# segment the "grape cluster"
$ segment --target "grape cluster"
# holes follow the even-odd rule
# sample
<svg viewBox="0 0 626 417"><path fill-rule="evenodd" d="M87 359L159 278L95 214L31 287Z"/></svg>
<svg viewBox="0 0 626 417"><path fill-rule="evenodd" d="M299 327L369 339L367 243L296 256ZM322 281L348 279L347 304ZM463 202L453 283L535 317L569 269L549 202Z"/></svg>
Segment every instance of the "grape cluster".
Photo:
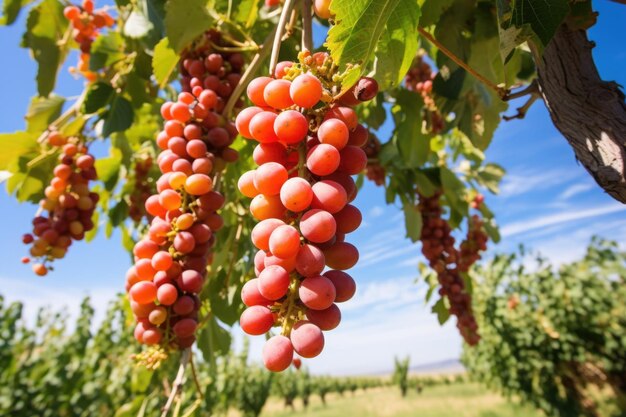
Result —
<svg viewBox="0 0 626 417"><path fill-rule="evenodd" d="M206 87L206 80L216 71L229 71L234 68L227 56L204 49L202 53L190 52L182 61L183 87L192 91L181 91L176 102L166 102L160 110L165 121L164 128L157 136L157 145L162 150L156 161L162 174L156 184L158 194L148 197L145 202L146 212L153 217L147 235L134 247L135 265L128 270L126 286L137 323L134 334L139 343L150 345L160 345L165 348L185 348L191 346L195 340L200 300L198 296L204 285L206 269L212 260L212 248L215 243L215 232L223 226L223 221L217 211L224 204L224 197L214 189L213 179L227 164L238 159L238 152L229 147L238 134L234 124L224 119L220 112L234 85L229 85L228 94ZM202 71L196 68L199 64L204 65ZM220 74L227 80L229 74ZM207 59L201 58L203 52Z"/></svg>
<svg viewBox="0 0 626 417"><path fill-rule="evenodd" d="M132 183L132 188L129 197L129 216L135 223L139 223L144 217L149 216L146 210L145 205L146 200L153 194L153 185L150 176L150 171L153 166L153 160L151 156L147 155L136 157L132 166L132 173L129 179L129 183Z"/></svg>
<svg viewBox="0 0 626 417"><path fill-rule="evenodd" d="M52 148L60 150L59 162L53 170L53 178L44 191L45 197L40 202L40 211L48 214L39 214L32 220L33 228L32 234L25 234L22 238L23 243L31 245L29 254L38 261L31 266L36 275L44 276L51 269L50 262L64 257L73 240L82 240L87 232L93 229L94 225L92 216L99 198L98 194L89 191L89 181L97 179L97 175L94 164L95 160L93 156L89 154L86 146L83 141L75 137L68 138L57 131L51 130L47 136L47 145ZM24 257L21 262L26 263L31 262L31 257Z"/></svg>
<svg viewBox="0 0 626 417"><path fill-rule="evenodd" d="M361 148L367 141L367 130L358 123L356 112L351 108L334 103L331 93L334 89L331 59L324 53L301 54L301 63L281 62L277 66L273 77L258 77L248 85L247 94L253 105L240 112L236 120L237 129L243 137L258 141L252 157L259 168L242 174L237 185L242 194L252 199L250 209L252 216L260 222L252 229L251 238L258 251L254 259L256 277L246 282L242 290L242 299L247 308L241 315L240 326L249 335L262 335L277 325L282 327L281 334L270 338L263 348L263 362L269 370L277 372L286 369L292 362L294 351L304 358L311 358L320 354L324 345L323 331L334 329L340 323L341 313L336 304L350 299L357 289L353 278L343 271L355 266L359 256L357 248L345 241L345 235L357 229L362 219L360 211L350 203L356 196L356 187L352 175L362 172L366 165L367 157ZM369 81L370 89L378 90L375 82ZM326 266L332 269L323 273Z"/></svg>
<svg viewBox="0 0 626 417"><path fill-rule="evenodd" d="M465 290L465 285L461 273L468 271L472 264L480 258L479 251L486 249L487 236L482 230L482 224L477 216L472 217L468 233L468 237L460 246L460 250L455 249L455 239L452 235L452 229L446 220L442 217L443 209L440 204L441 192L437 192L431 197L419 196L419 203L418 207L422 214L423 224L421 235L422 247L422 252L429 262L430 267L437 273L440 286L439 294L448 298L450 302L450 313L457 317L457 326L466 342L471 345L476 344L480 338L471 303L471 297Z"/></svg>
<svg viewBox="0 0 626 417"><path fill-rule="evenodd" d="M96 80L97 76L95 72L89 70L89 63L91 46L101 29L105 27L112 27L116 22L104 9L94 10L94 4L93 0L83 0L81 7L74 5L66 6L64 10L64 15L70 22L73 28L72 33L73 39L79 44L80 52L79 61L76 68L69 69L82 74L87 80L91 82Z"/></svg>
<svg viewBox="0 0 626 417"><path fill-rule="evenodd" d="M440 112L437 107L432 94L433 85L433 81L437 74L432 71L431 66L424 60L425 52L421 49L413 62L411 67L405 77L405 85L408 90L416 92L420 94L424 102L424 119L427 126L432 133L437 134L443 130L445 122Z"/></svg>
<svg viewBox="0 0 626 417"><path fill-rule="evenodd" d="M189 48L183 52L179 67L181 78L182 92L192 92L194 88L199 87L210 90L216 93L217 99L214 110L216 114L221 113L226 102L231 95L234 88L239 82L241 78L241 73L245 63L244 57L240 52L230 53L215 52L211 46L222 42L220 31L209 30ZM238 102L238 107L241 107L242 102Z"/></svg>
<svg viewBox="0 0 626 417"><path fill-rule="evenodd" d="M374 134L370 134L364 148L364 150L368 158L368 161L366 169L366 175L368 179L372 181L378 186L384 185L386 172L384 167L380 163L378 158L381 150L381 144L378 138Z"/></svg>

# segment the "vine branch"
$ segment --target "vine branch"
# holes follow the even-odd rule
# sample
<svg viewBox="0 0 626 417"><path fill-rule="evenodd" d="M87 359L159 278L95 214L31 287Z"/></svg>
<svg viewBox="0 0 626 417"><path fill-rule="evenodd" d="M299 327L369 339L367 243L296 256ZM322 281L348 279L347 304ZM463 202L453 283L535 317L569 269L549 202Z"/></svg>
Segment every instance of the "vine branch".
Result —
<svg viewBox="0 0 626 417"><path fill-rule="evenodd" d="M504 100L508 93L507 89L497 85L476 71L437 40L427 31L421 27L417 27L420 34L458 65L481 82L496 92L500 98Z"/></svg>
<svg viewBox="0 0 626 417"><path fill-rule="evenodd" d="M304 50L313 51L312 26L312 16L311 12L312 4L312 0L303 0L302 5L302 49Z"/></svg>
<svg viewBox="0 0 626 417"><path fill-rule="evenodd" d="M180 361L180 365L175 379L173 382L171 391L167 401L165 405L162 410L161 417L167 417L175 398L183 385L183 381L186 368L190 360L191 351L188 347L187 349L183 350Z"/></svg>
<svg viewBox="0 0 626 417"><path fill-rule="evenodd" d="M239 82L235 87L229 99L224 108L222 114L228 120L236 103L251 79L255 74L263 61L268 55L270 51L270 47L276 32L272 31L266 38L264 42L260 47L256 55L255 55L242 76Z"/></svg>
<svg viewBox="0 0 626 417"><path fill-rule="evenodd" d="M276 66L278 62L278 57L280 49L282 37L289 15L289 13L293 5L293 0L286 0L283 7L278 23L276 27L276 31L272 47L269 69L270 77L274 72Z"/></svg>

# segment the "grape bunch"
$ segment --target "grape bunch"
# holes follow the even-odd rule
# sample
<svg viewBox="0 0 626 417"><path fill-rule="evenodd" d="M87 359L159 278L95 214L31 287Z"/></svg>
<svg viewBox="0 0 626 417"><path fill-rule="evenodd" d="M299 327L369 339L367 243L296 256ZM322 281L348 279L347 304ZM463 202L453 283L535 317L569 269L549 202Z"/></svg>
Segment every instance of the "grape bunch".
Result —
<svg viewBox="0 0 626 417"><path fill-rule="evenodd" d="M416 92L420 94L424 102L424 119L429 131L436 134L443 130L445 122L440 112L437 107L432 94L433 85L433 81L436 76L431 67L424 59L425 51L421 50L418 53L405 77L405 85L408 90Z"/></svg>
<svg viewBox="0 0 626 417"><path fill-rule="evenodd" d="M378 138L374 134L370 134L364 148L364 150L368 158L366 173L367 178L372 181L378 186L384 185L386 172L384 167L380 163L378 158L381 150L381 144Z"/></svg>
<svg viewBox="0 0 626 417"><path fill-rule="evenodd" d="M76 68L71 68L70 71L82 74L88 81L92 82L96 80L97 76L95 72L89 70L89 63L91 48L92 44L102 28L111 27L115 24L115 20L107 13L105 9L94 10L94 4L93 0L83 0L82 6L72 5L66 6L64 10L64 16L70 21L72 28L72 37L79 45L80 52L79 61Z"/></svg>
<svg viewBox="0 0 626 417"><path fill-rule="evenodd" d="M49 147L60 151L59 162L53 170L53 177L49 185L44 190L45 197L39 202L40 212L32 221L33 227L32 234L25 234L22 238L23 243L31 245L30 254L36 261L32 266L33 271L40 276L46 275L48 270L52 270L50 263L55 259L60 259L64 257L73 240L82 240L87 232L93 229L94 225L92 218L99 196L95 193L90 191L89 182L98 179L94 164L95 159L88 151L84 141L76 137L66 137L56 130L49 130L46 141ZM27 263L31 262L31 257L23 257L22 262Z"/></svg>
<svg viewBox="0 0 626 417"><path fill-rule="evenodd" d="M450 313L457 317L457 326L466 342L471 345L475 345L479 341L480 337L477 331L478 327L472 310L471 297L465 290L465 284L461 272L467 272L473 263L480 258L478 251L486 249L486 235L482 230L482 225L477 216L473 217L470 226L467 239L460 246L460 250L455 249L455 239L452 235L452 229L446 220L442 217L443 209L440 204L441 191L431 197L419 196L419 203L418 207L422 215L423 225L421 234L422 252L429 262L430 267L436 272L441 286L439 293L442 297L447 297L450 302Z"/></svg>
<svg viewBox="0 0 626 417"><path fill-rule="evenodd" d="M189 48L183 52L179 67L181 78L182 92L190 92L197 87L202 87L216 93L217 99L214 112L221 113L234 88L239 82L241 78L241 72L245 63L244 57L240 52L230 53L215 52L212 48L212 44L220 44L222 41L220 32L213 30L209 30ZM241 100L237 107L241 107Z"/></svg>
<svg viewBox="0 0 626 417"><path fill-rule="evenodd" d="M132 168L132 172L129 179L129 183L132 184L131 192L129 196L129 216L135 223L139 223L144 217L149 216L146 210L145 205L146 200L152 195L154 186L150 177L150 171L153 166L153 158L149 155L140 155L133 161Z"/></svg>
<svg viewBox="0 0 626 417"><path fill-rule="evenodd" d="M216 61L223 70L230 71L235 67L228 64L233 55L216 54L205 48L206 59L202 59L200 53L191 52L182 61L183 74L191 74L190 79L183 78L183 86L192 90L180 92L176 102L166 102L160 110L165 121L164 128L158 135L156 141L161 151L156 161L162 175L156 182L157 194L147 197L145 204L146 212L153 217L147 235L134 246L135 264L128 270L126 288L130 296L131 306L137 321L134 334L138 342L147 345L159 345L165 349L189 347L194 343L200 305L199 294L203 288L207 266L212 262L212 248L215 244L215 234L224 224L217 211L224 203L224 197L214 189L214 178L227 164L238 159L238 153L230 147L238 133L234 124L224 119L220 112L231 91L226 94L206 87L197 75L205 80L213 75L205 76L206 72L212 73ZM201 63L205 68L201 71L194 69ZM222 74L225 80L229 74Z"/></svg>
<svg viewBox="0 0 626 417"><path fill-rule="evenodd" d="M359 123L353 108L336 104L331 93L338 90L333 81L332 62L326 53L311 54L303 53L300 63L279 62L272 77L257 77L247 86L247 96L254 105L241 111L236 120L237 129L243 137L258 141L252 157L259 168L244 173L237 182L240 192L251 199L250 212L258 222L251 232L252 243L259 249L254 258L256 277L246 282L242 290L242 300L247 307L239 320L243 331L251 335L262 335L275 326L281 326L281 334L270 338L263 348L263 360L266 367L275 373L284 370L292 363L294 351L304 358L311 358L320 354L324 345L323 331L331 330L338 326L342 315L336 304L350 299L356 291L355 280L344 271L354 266L358 260L358 250L345 240L345 235L358 229L362 218L360 211L350 203L356 198L356 187L352 176L362 172L366 165L367 157L361 148L367 141L367 130ZM360 81L377 91L375 81ZM331 269L323 273L326 266Z"/></svg>

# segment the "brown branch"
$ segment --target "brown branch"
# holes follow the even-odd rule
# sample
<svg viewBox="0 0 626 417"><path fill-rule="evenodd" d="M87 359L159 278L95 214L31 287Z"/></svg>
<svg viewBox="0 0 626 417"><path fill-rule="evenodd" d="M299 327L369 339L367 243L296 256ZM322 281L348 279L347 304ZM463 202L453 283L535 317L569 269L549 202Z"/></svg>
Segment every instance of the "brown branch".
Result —
<svg viewBox="0 0 626 417"><path fill-rule="evenodd" d="M312 15L311 11L312 5L312 0L303 0L302 5L302 49L304 50L313 51L312 26Z"/></svg>
<svg viewBox="0 0 626 417"><path fill-rule="evenodd" d="M200 399L204 398L200 384L198 378L196 370L193 359L193 355L190 355L190 359L189 361L192 374L195 386Z"/></svg>
<svg viewBox="0 0 626 417"><path fill-rule="evenodd" d="M167 401L165 405L162 409L161 417L167 417L168 414L175 399L183 384L183 381L186 368L190 360L191 352L190 347L182 351L180 362L180 365L175 379L173 382L171 391Z"/></svg>
<svg viewBox="0 0 626 417"><path fill-rule="evenodd" d="M293 5L293 0L286 0L283 6L279 21L276 28L276 32L274 37L274 41L272 47L269 69L270 77L274 73L276 66L278 62L278 57L280 49L282 37L289 15L289 13Z"/></svg>
<svg viewBox="0 0 626 417"><path fill-rule="evenodd" d="M243 92L249 82L256 73L261 64L270 52L270 47L276 31L272 31L266 38L264 42L260 47L256 55L255 55L242 76L239 82L235 87L224 108L222 113L225 118L229 120L233 109L237 101Z"/></svg>
<svg viewBox="0 0 626 417"><path fill-rule="evenodd" d="M443 53L458 65L477 79L498 94L498 96L502 99L508 94L508 90L497 85L472 68L471 67L442 44L427 31L423 27L418 27L418 30L421 35L434 45Z"/></svg>
<svg viewBox="0 0 626 417"><path fill-rule="evenodd" d="M523 119L525 116L528 110L532 105L536 101L541 98L540 94L538 93L529 93L531 94L529 98L525 104L517 109L517 113L511 116L502 115L503 120L508 121L515 119Z"/></svg>
<svg viewBox="0 0 626 417"><path fill-rule="evenodd" d="M538 83L536 79L535 79L525 88L521 90L516 92L512 92L508 91L506 95L503 98L504 101L508 101L519 98L529 95L538 95L539 93Z"/></svg>

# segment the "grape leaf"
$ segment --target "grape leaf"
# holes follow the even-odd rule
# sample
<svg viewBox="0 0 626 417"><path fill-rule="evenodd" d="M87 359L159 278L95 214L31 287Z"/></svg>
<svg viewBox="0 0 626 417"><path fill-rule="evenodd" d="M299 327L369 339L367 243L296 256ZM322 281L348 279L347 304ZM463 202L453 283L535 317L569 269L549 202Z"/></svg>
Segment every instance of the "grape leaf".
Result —
<svg viewBox="0 0 626 417"><path fill-rule="evenodd" d="M439 20L440 16L448 9L454 5L455 0L419 0L419 5L421 9L420 26L424 27L436 24Z"/></svg>
<svg viewBox="0 0 626 417"><path fill-rule="evenodd" d="M416 242L420 240L422 228L422 218L421 213L413 202L408 202L403 205L404 216L405 218L405 223L406 235L412 242Z"/></svg>
<svg viewBox="0 0 626 417"><path fill-rule="evenodd" d="M0 153L0 170L7 170L12 162L21 155L23 155L35 151L39 148L37 141L38 134L31 132L20 131L12 133L4 133L0 134L0 149L3 149Z"/></svg>
<svg viewBox="0 0 626 417"><path fill-rule="evenodd" d="M201 351L205 360L210 363L213 363L215 357L228 353L232 338L229 332L221 326L219 324L213 315L211 315L206 324L199 333L198 338L198 347Z"/></svg>
<svg viewBox="0 0 626 417"><path fill-rule="evenodd" d="M88 114L96 112L108 104L115 93L113 87L106 83L102 82L98 82L90 85L88 88L87 94L82 108L83 112Z"/></svg>
<svg viewBox="0 0 626 417"><path fill-rule="evenodd" d="M133 111L131 103L126 99L117 95L112 101L109 109L104 117L104 122L102 132L102 137L107 137L112 133L128 129L132 125L133 119Z"/></svg>
<svg viewBox="0 0 626 417"><path fill-rule="evenodd" d="M123 30L125 35L131 38L135 39L139 39L144 37L155 27L142 12L136 9L131 12L131 13L125 23Z"/></svg>
<svg viewBox="0 0 626 417"><path fill-rule="evenodd" d="M52 171L58 160L58 154L54 153L47 154L42 157L40 154L31 152L25 155L20 155L13 169L14 173L7 181L7 189L10 194L14 193L18 201L28 201L36 203L44 196L44 189L48 185Z"/></svg>
<svg viewBox="0 0 626 417"><path fill-rule="evenodd" d="M64 97L52 94L48 97L33 97L25 117L27 125L27 131L39 134L48 128L49 124L57 118L60 114L65 101Z"/></svg>
<svg viewBox="0 0 626 417"><path fill-rule="evenodd" d="M106 67L108 67L117 62L126 58L126 54L124 50L124 45L125 43L122 35L116 32L108 32L107 34L98 36L91 46L91 56L89 62L89 67L91 71L96 71Z"/></svg>
<svg viewBox="0 0 626 417"><path fill-rule="evenodd" d="M169 0L166 6L166 12L165 25L167 35L174 50L179 53L195 39L205 31L213 26L214 21L213 17L209 14L206 5L206 0Z"/></svg>
<svg viewBox="0 0 626 417"><path fill-rule="evenodd" d="M111 148L111 153L114 154L110 157L97 159L95 165L99 180L103 182L106 190L111 191L115 188L118 180L121 163L121 152L115 148Z"/></svg>
<svg viewBox="0 0 626 417"><path fill-rule="evenodd" d="M62 39L68 25L68 21L63 14L63 4L56 0L45 0L30 11L27 21L27 27L20 46L30 49L34 58L38 64L38 69L36 78L39 95L46 98L55 87L57 73L67 53L67 44L61 48L57 41Z"/></svg>
<svg viewBox="0 0 626 417"><path fill-rule="evenodd" d="M395 105L391 109L395 122L396 127L393 134L393 140L398 148L398 153L406 168L416 168L422 166L428 158L430 150L430 142L428 136L422 132L422 119L420 110L422 98L418 94L404 89L399 91L397 96Z"/></svg>
<svg viewBox="0 0 626 417"><path fill-rule="evenodd" d="M390 16L400 0L379 1L373 0L335 0L331 2L331 11L335 18L336 24L329 29L326 45L335 61L340 65L353 64L360 64L364 67L373 55L377 44Z"/></svg>
<svg viewBox="0 0 626 417"><path fill-rule="evenodd" d="M168 82L178 63L179 59L178 55L170 45L168 38L164 38L156 45L152 62L153 71L157 82L162 87Z"/></svg>
<svg viewBox="0 0 626 417"><path fill-rule="evenodd" d="M444 298L440 298L432 307L432 312L437 314L438 321L441 326L446 323L450 316L450 313Z"/></svg>
<svg viewBox="0 0 626 417"><path fill-rule="evenodd" d="M400 0L397 6L391 13L385 30L382 34L376 50L375 77L381 86L382 91L399 84L402 81L414 58L418 47L418 25L420 14L420 8L414 0Z"/></svg>
<svg viewBox="0 0 626 417"><path fill-rule="evenodd" d="M522 29L527 26L531 28L533 32L545 47L549 42L558 27L563 21L569 11L569 7L568 0L518 0L514 2L506 0L497 0L497 9L501 27L505 30L514 27L518 29Z"/></svg>
<svg viewBox="0 0 626 417"><path fill-rule="evenodd" d="M254 25L255 21L257 20L259 9L259 0L240 0L238 5L233 17L234 21L239 23L248 28Z"/></svg>
<svg viewBox="0 0 626 417"><path fill-rule="evenodd" d="M22 8L27 5L33 2L35 0L4 0L2 7L2 15L0 18L0 25L10 25L15 22Z"/></svg>

